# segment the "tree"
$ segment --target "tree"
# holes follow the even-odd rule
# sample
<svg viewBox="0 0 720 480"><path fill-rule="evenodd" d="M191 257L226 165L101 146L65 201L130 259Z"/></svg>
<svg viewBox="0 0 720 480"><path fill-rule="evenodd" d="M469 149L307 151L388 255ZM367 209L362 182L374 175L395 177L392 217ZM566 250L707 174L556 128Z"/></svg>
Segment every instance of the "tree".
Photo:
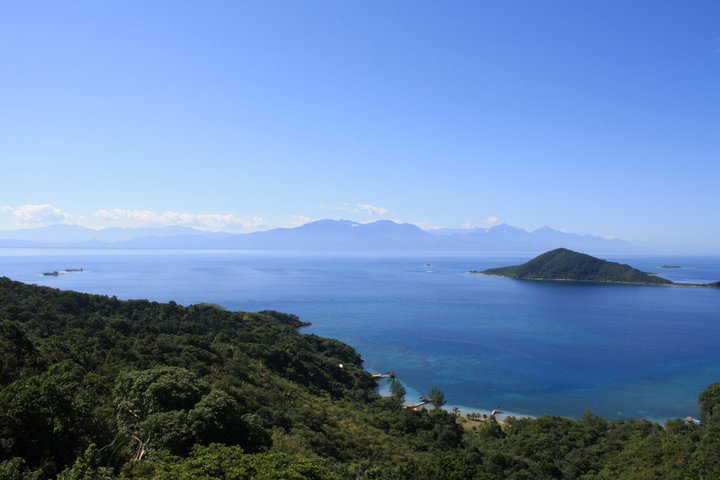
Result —
<svg viewBox="0 0 720 480"><path fill-rule="evenodd" d="M14 457L14 458L0 462L0 479L5 480L27 480L32 479L34 480L42 477L43 475L41 471L34 472L36 475L29 474L26 462L20 457Z"/></svg>
<svg viewBox="0 0 720 480"><path fill-rule="evenodd" d="M402 383L398 379L394 378L390 382L390 393L392 398L397 401L401 403L405 400L406 390Z"/></svg>
<svg viewBox="0 0 720 480"><path fill-rule="evenodd" d="M428 398L435 408L439 408L443 406L446 402L444 392L437 387L432 387L428 394Z"/></svg>
<svg viewBox="0 0 720 480"><path fill-rule="evenodd" d="M163 366L140 371L127 371L120 374L116 382L116 408L119 432L127 438L131 445L132 457L135 461L142 460L149 450L163 448L175 453L187 452L194 442L193 422L189 417L188 413L201 399L210 388L191 372L181 368Z"/></svg>
<svg viewBox="0 0 720 480"><path fill-rule="evenodd" d="M16 322L4 321L0 321L0 385L7 385L18 379L30 374L36 373L40 368L42 363L41 356L30 339L29 340L20 324Z"/></svg>
<svg viewBox="0 0 720 480"><path fill-rule="evenodd" d="M103 467L100 453L95 444L90 444L83 455L79 456L72 467L65 470L58 475L58 480L110 480L114 477L112 468L108 467Z"/></svg>
<svg viewBox="0 0 720 480"><path fill-rule="evenodd" d="M7 458L20 457L32 468L47 465L50 470L72 464L77 454L77 448L92 429L92 425L87 421L92 404L83 388L83 370L69 360L52 366L47 372L19 380L6 387L0 388L0 461Z"/></svg>
<svg viewBox="0 0 720 480"><path fill-rule="evenodd" d="M706 423L710 423L720 418L720 383L714 383L706 388L699 397L702 417Z"/></svg>
<svg viewBox="0 0 720 480"><path fill-rule="evenodd" d="M163 366L139 371L127 371L120 374L116 382L116 408L119 432L126 438L130 455L135 462L141 460L149 453L164 449L175 455L186 455L195 444L224 443L232 445L241 445L246 452L253 453L263 450L271 444L270 436L257 416L246 413L232 396L220 389L211 389L209 385L187 369Z"/></svg>
<svg viewBox="0 0 720 480"><path fill-rule="evenodd" d="M160 455L157 459L132 465L126 468L122 479L148 479L210 480L221 478L267 480L281 479L296 480L340 480L341 477L337 474L330 463L316 456L292 455L280 453L246 455L241 447L214 444L207 446L196 446L187 458Z"/></svg>

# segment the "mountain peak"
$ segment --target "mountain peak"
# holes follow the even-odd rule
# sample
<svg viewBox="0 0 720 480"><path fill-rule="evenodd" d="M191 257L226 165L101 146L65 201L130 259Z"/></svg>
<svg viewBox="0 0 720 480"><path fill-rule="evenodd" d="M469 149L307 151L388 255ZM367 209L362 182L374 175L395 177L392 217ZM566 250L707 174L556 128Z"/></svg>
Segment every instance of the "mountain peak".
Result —
<svg viewBox="0 0 720 480"><path fill-rule="evenodd" d="M531 232L534 234L551 233L564 233L561 231L553 228L547 225L545 225Z"/></svg>

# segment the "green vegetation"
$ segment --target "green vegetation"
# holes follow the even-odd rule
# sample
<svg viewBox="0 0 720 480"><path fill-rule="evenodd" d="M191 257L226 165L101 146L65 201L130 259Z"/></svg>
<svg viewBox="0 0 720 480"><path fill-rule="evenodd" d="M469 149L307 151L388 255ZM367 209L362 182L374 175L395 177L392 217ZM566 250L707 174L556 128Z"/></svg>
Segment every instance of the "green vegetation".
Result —
<svg viewBox="0 0 720 480"><path fill-rule="evenodd" d="M589 255L578 253L564 248L560 248L545 253L521 265L489 269L479 273L509 277L519 279L546 280L566 280L600 282L640 284L663 285L669 285L674 283L666 279L642 272L625 264L598 259Z"/></svg>
<svg viewBox="0 0 720 480"><path fill-rule="evenodd" d="M462 419L438 407L419 412L400 408L404 390L399 382L392 387L393 397L379 398L370 374L362 369L361 358L352 348L340 342L297 332L304 323L294 316L270 311L255 313L232 312L210 305L183 306L59 291L0 279L0 479L124 480L179 479L318 479L398 480L419 478L445 480L490 479L591 479L720 478L720 384L711 385L700 397L703 425L671 421L664 427L647 421L611 422L590 414L576 420L566 418L508 419L506 423ZM445 402L444 394L437 388L427 394L437 407Z"/></svg>
<svg viewBox="0 0 720 480"><path fill-rule="evenodd" d="M392 378L389 385L390 395L393 399L400 403L404 402L406 393L406 390L402 383L396 378Z"/></svg>
<svg viewBox="0 0 720 480"><path fill-rule="evenodd" d="M442 407L446 402L444 392L437 387L432 387L429 391L427 396L430 401L436 409Z"/></svg>

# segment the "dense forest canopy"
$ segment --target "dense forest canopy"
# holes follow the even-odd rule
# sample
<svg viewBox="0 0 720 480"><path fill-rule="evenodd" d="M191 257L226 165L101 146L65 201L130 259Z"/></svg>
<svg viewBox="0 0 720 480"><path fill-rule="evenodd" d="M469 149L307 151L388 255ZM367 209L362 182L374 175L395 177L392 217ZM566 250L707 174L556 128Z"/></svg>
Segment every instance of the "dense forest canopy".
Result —
<svg viewBox="0 0 720 480"><path fill-rule="evenodd" d="M703 424L674 420L663 426L643 420L609 421L589 413L578 419L547 416L535 419L473 420L439 408L447 400L439 389L428 390L433 402L420 412L402 408L403 386L395 383L391 397L380 398L359 354L342 342L297 332L304 323L292 315L269 311L254 313L230 312L213 305L187 306L84 294L28 285L2 278L0 282L0 479L24 479L256 479L591 479L720 478L720 384L711 385L700 397Z"/></svg>

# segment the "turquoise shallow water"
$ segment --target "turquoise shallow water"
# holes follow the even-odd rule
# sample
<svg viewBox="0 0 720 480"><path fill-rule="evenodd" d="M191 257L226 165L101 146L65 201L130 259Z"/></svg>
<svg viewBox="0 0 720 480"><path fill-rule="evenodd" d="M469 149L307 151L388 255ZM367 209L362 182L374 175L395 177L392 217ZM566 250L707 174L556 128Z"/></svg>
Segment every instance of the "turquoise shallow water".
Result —
<svg viewBox="0 0 720 480"><path fill-rule="evenodd" d="M710 383L720 381L720 289L586 284L566 282L535 282L468 274L468 270L517 263L532 258L532 254L455 253L371 254L322 255L297 252L82 250L0 249L0 275L25 282L126 298L143 298L187 304L209 302L240 310L274 309L298 314L313 325L304 331L345 340L361 352L369 370L394 370L411 391L422 392L436 385L444 390L449 403L486 410L498 405L509 411L532 415L550 414L579 416L587 409L611 418L641 417L659 420L698 414L697 395ZM635 256L622 258L608 257L678 281L705 282L720 280L720 257ZM44 278L42 272L81 267L85 271ZM658 265L681 265L682 269L659 269Z"/></svg>

